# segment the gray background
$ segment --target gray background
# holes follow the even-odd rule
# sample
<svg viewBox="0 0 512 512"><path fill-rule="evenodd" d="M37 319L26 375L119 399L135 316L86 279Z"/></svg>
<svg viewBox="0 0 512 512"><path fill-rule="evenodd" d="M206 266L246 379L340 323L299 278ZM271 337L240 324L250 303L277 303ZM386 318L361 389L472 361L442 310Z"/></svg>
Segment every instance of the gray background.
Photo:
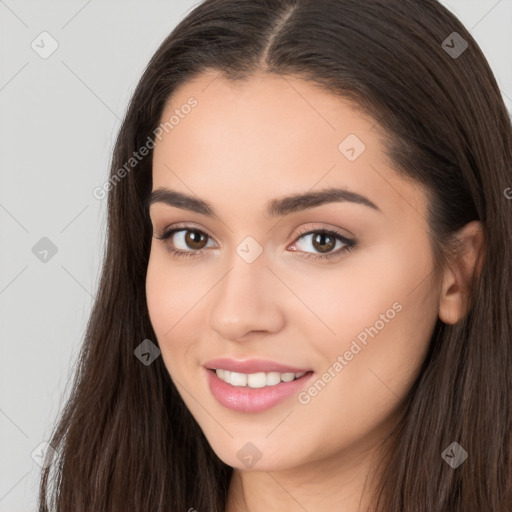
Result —
<svg viewBox="0 0 512 512"><path fill-rule="evenodd" d="M0 227L1 231L0 276L0 512L35 512L40 465L30 456L42 442L48 439L54 421L62 406L97 286L104 238L106 199L98 200L91 194L94 188L103 184L107 178L113 144L129 99L144 67L162 40L199 1L181 0L134 0L44 1L0 0ZM486 55L496 75L508 108L512 113L512 0L450 0L444 2L470 30ZM49 36L38 37L46 30L58 44L57 51L44 59L30 46L39 44L38 52L51 49ZM44 262L44 247L34 246L45 236L57 247L56 255L49 252Z"/></svg>

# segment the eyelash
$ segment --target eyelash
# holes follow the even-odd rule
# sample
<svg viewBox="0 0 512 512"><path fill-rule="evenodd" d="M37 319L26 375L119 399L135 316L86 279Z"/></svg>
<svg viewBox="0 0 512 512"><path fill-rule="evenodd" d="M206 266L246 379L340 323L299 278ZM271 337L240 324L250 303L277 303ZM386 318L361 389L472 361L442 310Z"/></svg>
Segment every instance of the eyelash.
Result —
<svg viewBox="0 0 512 512"><path fill-rule="evenodd" d="M331 258L338 257L353 250L358 245L355 241L347 238L336 230L329 230L321 228L312 230L303 227L299 232L293 243L297 242L302 237L309 234L325 234L333 236L337 240L341 241L346 246L334 252L323 254L317 254L309 253L304 259L322 260L326 260ZM165 229L161 232L155 235L156 239L166 242L174 233L182 231L190 231L203 234L211 239L207 233L192 226L183 225L181 226L176 226L171 229ZM200 256L204 249L196 251L195 250L183 251L167 247L170 253L177 258L183 258Z"/></svg>

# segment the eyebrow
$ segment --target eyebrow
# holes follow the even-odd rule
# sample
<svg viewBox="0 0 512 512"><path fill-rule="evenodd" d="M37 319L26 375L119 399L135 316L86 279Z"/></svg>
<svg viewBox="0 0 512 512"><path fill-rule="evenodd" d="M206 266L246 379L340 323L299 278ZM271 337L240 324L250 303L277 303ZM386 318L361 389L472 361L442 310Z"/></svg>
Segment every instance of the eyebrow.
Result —
<svg viewBox="0 0 512 512"><path fill-rule="evenodd" d="M267 204L267 215L271 217L283 216L329 203L340 202L348 202L366 206L380 213L383 213L374 203L364 196L346 189L334 188L329 188L319 191L302 193L271 200ZM188 210L193 212L211 217L216 215L214 208L206 201L164 187L160 187L150 193L145 203L146 209L155 203L163 203L178 208Z"/></svg>

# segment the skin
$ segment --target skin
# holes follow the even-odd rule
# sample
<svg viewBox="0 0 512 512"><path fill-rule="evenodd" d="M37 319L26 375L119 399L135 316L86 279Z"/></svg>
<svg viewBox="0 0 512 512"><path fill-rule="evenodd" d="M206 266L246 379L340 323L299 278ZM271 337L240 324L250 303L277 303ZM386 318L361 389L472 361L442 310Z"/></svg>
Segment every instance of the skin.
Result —
<svg viewBox="0 0 512 512"><path fill-rule="evenodd" d="M213 72L206 73L176 89L161 118L165 121L193 95L199 104L156 144L153 157L153 191L164 186L210 202L218 216L210 217L162 203L153 203L149 211L155 234L182 221L206 234L207 247L191 258L175 258L169 251L173 241L179 251L198 251L185 243L184 230L165 242L153 237L146 284L149 313L167 370L217 456L235 469L228 496L227 511L366 511L370 480L379 474L371 469L379 459L378 443L390 433L424 359L437 317L448 323L456 323L467 310L467 288L483 238L480 223L470 223L459 233L466 249L464 258L440 273L433 272L433 256L426 224L427 199L423 187L400 178L384 155L376 122L353 109L349 103L297 78L257 74L243 84L230 81ZM379 331L326 386L304 406L295 395L267 411L253 414L235 412L219 404L209 390L202 365L211 358L224 356L239 359L263 358L313 370L317 379L347 351L358 334L374 324L397 302L403 307ZM264 214L268 200L319 189L342 186L369 198L381 211L350 202L332 202L274 219ZM313 233L298 239L298 229L337 229L345 236L358 242L353 250L324 261L307 259L308 255L322 255ZM349 161L337 147L350 134L356 134L367 148L355 161ZM254 238L264 251L249 264L235 250L248 235ZM263 457L250 469L236 455L247 442L254 443ZM328 252L334 253L345 245L337 241Z"/></svg>

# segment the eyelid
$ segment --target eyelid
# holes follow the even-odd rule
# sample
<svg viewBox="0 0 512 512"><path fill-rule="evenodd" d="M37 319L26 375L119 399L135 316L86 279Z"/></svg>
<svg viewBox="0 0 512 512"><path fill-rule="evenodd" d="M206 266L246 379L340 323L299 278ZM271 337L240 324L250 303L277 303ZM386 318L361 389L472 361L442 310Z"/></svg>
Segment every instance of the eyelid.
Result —
<svg viewBox="0 0 512 512"><path fill-rule="evenodd" d="M308 225L299 227L294 236L292 244L294 243L299 239L306 235L314 233L323 232L335 234L341 238L351 242L356 242L356 237L351 232L345 229L335 226L329 224L317 225L319 224Z"/></svg>
<svg viewBox="0 0 512 512"><path fill-rule="evenodd" d="M203 227L192 222L177 222L179 223L169 224L159 231L155 230L156 238L158 238L167 233L171 231L192 230L196 230L201 232L208 236L211 240L215 241L215 238L210 234L208 230Z"/></svg>

